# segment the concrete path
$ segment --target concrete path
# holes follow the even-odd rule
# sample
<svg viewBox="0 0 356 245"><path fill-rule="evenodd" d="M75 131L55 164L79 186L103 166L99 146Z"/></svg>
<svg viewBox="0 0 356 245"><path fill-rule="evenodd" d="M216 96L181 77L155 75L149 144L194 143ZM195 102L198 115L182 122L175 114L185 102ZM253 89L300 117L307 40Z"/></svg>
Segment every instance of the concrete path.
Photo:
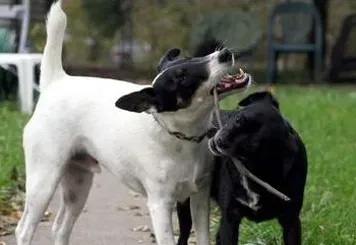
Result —
<svg viewBox="0 0 356 245"><path fill-rule="evenodd" d="M94 183L85 209L79 218L74 228L71 238L70 245L99 245L118 244L122 245L147 244L153 244L150 236L151 232L151 224L146 205L145 198L132 195L127 188L107 172L104 171L95 177ZM52 245L53 241L51 235L51 226L53 221L41 223L35 235L32 245ZM14 236L0 237L0 241L4 241L8 245L16 245ZM58 208L58 198L56 194L48 211L55 213ZM144 231L134 231L133 229L142 226L148 226L149 232L146 227L143 228Z"/></svg>

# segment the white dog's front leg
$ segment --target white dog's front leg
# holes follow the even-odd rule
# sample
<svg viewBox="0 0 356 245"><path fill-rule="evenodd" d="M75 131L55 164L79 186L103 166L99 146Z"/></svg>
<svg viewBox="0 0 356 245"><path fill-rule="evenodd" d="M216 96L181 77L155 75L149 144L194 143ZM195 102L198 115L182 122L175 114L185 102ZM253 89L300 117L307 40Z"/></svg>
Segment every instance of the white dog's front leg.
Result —
<svg viewBox="0 0 356 245"><path fill-rule="evenodd" d="M148 197L148 206L157 243L159 245L175 245L173 232L172 219L173 200L171 198L161 197L158 198L154 197Z"/></svg>
<svg viewBox="0 0 356 245"><path fill-rule="evenodd" d="M192 196L191 197L191 209L193 225L196 237L197 245L209 245L209 218L210 204L209 200L210 196L210 187L204 187L206 188L202 189L197 193Z"/></svg>

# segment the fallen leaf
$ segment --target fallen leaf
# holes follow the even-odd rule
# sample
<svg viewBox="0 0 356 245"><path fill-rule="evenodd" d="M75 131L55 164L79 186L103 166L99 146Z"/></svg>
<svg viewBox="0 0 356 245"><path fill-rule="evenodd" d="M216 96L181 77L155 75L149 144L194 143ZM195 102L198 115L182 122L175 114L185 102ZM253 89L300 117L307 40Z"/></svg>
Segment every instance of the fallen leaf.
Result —
<svg viewBox="0 0 356 245"><path fill-rule="evenodd" d="M152 231L150 234L151 240L152 243L156 243L156 240L155 235Z"/></svg>
<svg viewBox="0 0 356 245"><path fill-rule="evenodd" d="M134 205L130 205L129 208L131 210L133 210L142 209L138 206Z"/></svg>
<svg viewBox="0 0 356 245"><path fill-rule="evenodd" d="M127 208L121 207L117 207L117 210L122 211L127 211L129 209Z"/></svg>
<svg viewBox="0 0 356 245"><path fill-rule="evenodd" d="M16 210L11 213L11 217L12 217L19 220L21 217L23 212L19 211L20 210Z"/></svg>
<svg viewBox="0 0 356 245"><path fill-rule="evenodd" d="M152 230L146 225L142 225L144 226L139 226L132 229L134 232L149 232Z"/></svg>
<svg viewBox="0 0 356 245"><path fill-rule="evenodd" d="M141 196L140 195L140 194L131 190L128 191L130 192L128 192L130 196L137 197Z"/></svg>

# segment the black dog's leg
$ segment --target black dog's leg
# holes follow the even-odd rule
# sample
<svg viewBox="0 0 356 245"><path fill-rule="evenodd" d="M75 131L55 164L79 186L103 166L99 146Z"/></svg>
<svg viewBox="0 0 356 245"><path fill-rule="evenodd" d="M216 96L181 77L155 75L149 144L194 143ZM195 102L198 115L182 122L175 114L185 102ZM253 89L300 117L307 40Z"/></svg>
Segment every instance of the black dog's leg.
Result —
<svg viewBox="0 0 356 245"><path fill-rule="evenodd" d="M178 241L177 245L187 245L190 233L192 226L192 219L190 209L190 198L187 199L187 200L181 203L182 202L177 202L177 213L179 222L179 226L180 232Z"/></svg>
<svg viewBox="0 0 356 245"><path fill-rule="evenodd" d="M239 233L239 226L241 222L242 217L241 217L237 214L233 212L229 212L223 213L222 211L222 216L220 220L220 226L216 236L216 245L235 245L238 243Z"/></svg>
<svg viewBox="0 0 356 245"><path fill-rule="evenodd" d="M301 224L300 219L297 215L297 217L283 217L278 219L279 222L282 227L283 231L283 235L284 245L301 245Z"/></svg>

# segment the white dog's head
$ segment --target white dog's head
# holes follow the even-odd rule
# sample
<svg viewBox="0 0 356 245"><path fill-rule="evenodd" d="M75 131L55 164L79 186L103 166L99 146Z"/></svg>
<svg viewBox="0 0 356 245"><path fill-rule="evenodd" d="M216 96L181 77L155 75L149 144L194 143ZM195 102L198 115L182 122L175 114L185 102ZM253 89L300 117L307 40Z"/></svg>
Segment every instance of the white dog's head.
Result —
<svg viewBox="0 0 356 245"><path fill-rule="evenodd" d="M121 109L136 112L158 113L182 111L197 111L201 108L203 104L208 104L211 108L213 100L213 88L217 87L220 99L235 91L246 87L250 84L251 78L249 74L241 74L233 76L227 74L228 69L232 66L233 60L233 55L228 49L224 49L203 57L179 57L180 49L171 49L162 57L159 63L158 68L159 73L153 81L152 86L123 96L117 100L116 106Z"/></svg>

